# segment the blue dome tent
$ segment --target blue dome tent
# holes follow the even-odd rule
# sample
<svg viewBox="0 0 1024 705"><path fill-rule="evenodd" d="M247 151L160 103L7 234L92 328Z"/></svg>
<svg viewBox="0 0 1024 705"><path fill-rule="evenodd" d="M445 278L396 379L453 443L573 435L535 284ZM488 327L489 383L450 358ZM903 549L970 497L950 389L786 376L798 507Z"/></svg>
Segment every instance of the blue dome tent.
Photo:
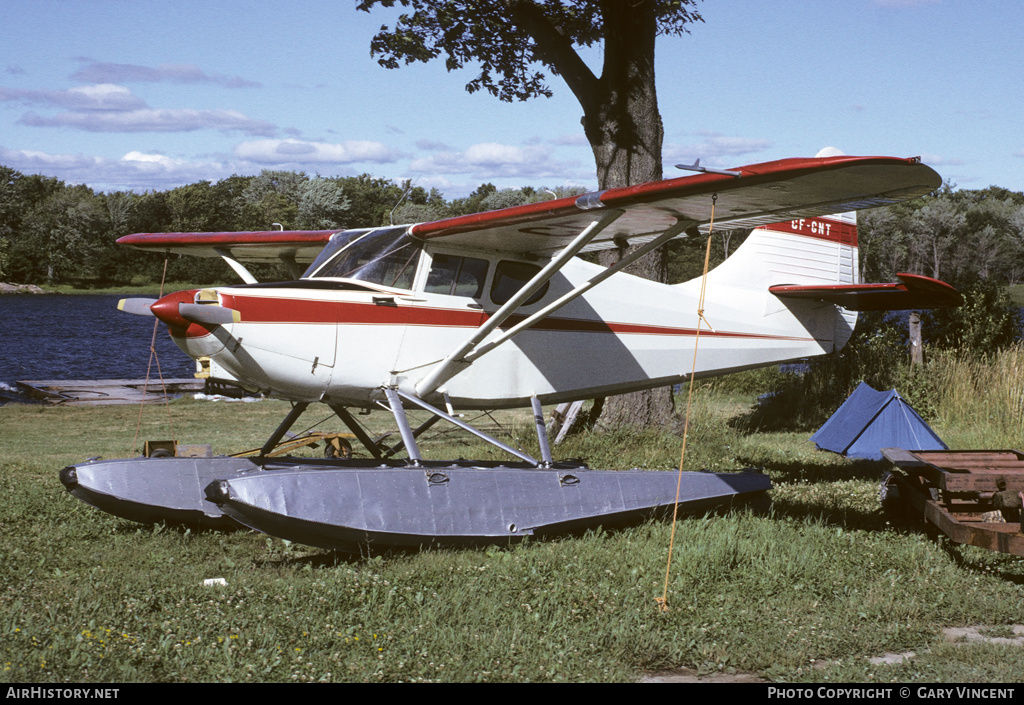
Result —
<svg viewBox="0 0 1024 705"><path fill-rule="evenodd" d="M908 403L895 390L877 391L862 381L857 388L832 416L810 439L816 443L819 449L832 451L848 457L877 460L882 460L881 448L894 447L910 450L948 450L947 446Z"/></svg>

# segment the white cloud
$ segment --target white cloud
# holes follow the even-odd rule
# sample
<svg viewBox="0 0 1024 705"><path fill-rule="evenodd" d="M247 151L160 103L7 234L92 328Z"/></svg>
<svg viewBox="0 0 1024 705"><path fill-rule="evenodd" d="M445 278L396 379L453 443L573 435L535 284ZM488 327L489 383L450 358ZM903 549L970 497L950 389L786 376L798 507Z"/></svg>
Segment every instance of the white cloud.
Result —
<svg viewBox="0 0 1024 705"><path fill-rule="evenodd" d="M132 94L128 88L113 84L96 84L57 91L44 90L17 89L0 87L0 101L18 101L24 104L48 106L78 110L131 110L145 107L145 102Z"/></svg>
<svg viewBox="0 0 1024 705"><path fill-rule="evenodd" d="M124 155L120 161L123 163L130 163L134 166L144 166L148 168L153 166L157 166L163 169L179 168L188 162L184 160L176 160L160 154L148 154L136 151L132 151Z"/></svg>
<svg viewBox="0 0 1024 705"><path fill-rule="evenodd" d="M952 157L944 157L934 154L925 153L920 155L921 161L929 166L935 167L938 166L962 166L966 164L964 159Z"/></svg>
<svg viewBox="0 0 1024 705"><path fill-rule="evenodd" d="M424 151L450 151L453 149L449 145L443 142L424 139L420 139L415 142L416 147Z"/></svg>
<svg viewBox="0 0 1024 705"><path fill-rule="evenodd" d="M169 82L186 84L211 83L228 88L238 88L261 87L260 83L247 80L237 76L227 76L216 74L209 74L193 64L162 64L156 67L93 61L89 59L82 59L86 64L83 68L71 75L71 79L93 83L144 82Z"/></svg>
<svg viewBox="0 0 1024 705"><path fill-rule="evenodd" d="M774 146L770 140L762 138L732 137L709 131L698 131L695 135L701 139L695 142L679 144L667 144L663 149L663 157L666 163L682 161L690 163L699 158L706 164L720 164L723 160L764 151Z"/></svg>
<svg viewBox="0 0 1024 705"><path fill-rule="evenodd" d="M340 143L328 143L304 141L295 139L269 139L243 142L233 150L236 157L253 163L278 165L293 164L348 164L358 162L391 163L397 160L400 156L397 151L379 142L362 140L351 140Z"/></svg>
<svg viewBox="0 0 1024 705"><path fill-rule="evenodd" d="M253 135L270 135L276 132L276 126L269 122L252 119L237 111L228 110L164 109L143 108L134 110L78 111L63 112L49 118L33 112L26 113L18 120L19 124L40 127L69 127L92 132L187 132L206 129L229 131L238 131Z"/></svg>
<svg viewBox="0 0 1024 705"><path fill-rule="evenodd" d="M491 142L472 145L463 152L445 151L412 161L410 167L413 172L428 174L474 174L483 179L506 177L517 177L530 179L560 177L566 176L568 165L564 162L556 162L551 159L551 150L540 146L521 147Z"/></svg>
<svg viewBox="0 0 1024 705"><path fill-rule="evenodd" d="M97 190L164 190L202 180L225 178L236 171L231 165L215 161L198 162L135 151L127 153L120 160L77 154L52 154L28 149L6 149L0 146L0 163L24 173L50 176L72 183L84 183Z"/></svg>
<svg viewBox="0 0 1024 705"><path fill-rule="evenodd" d="M590 145L585 135L581 134L566 134L549 140L552 144L564 146L582 147L589 147Z"/></svg>
<svg viewBox="0 0 1024 705"><path fill-rule="evenodd" d="M55 169L75 171L91 168L101 164L103 160L97 157L87 157L81 154L74 155L64 154L51 154L31 149L12 150L0 148L0 163L22 172L52 175Z"/></svg>

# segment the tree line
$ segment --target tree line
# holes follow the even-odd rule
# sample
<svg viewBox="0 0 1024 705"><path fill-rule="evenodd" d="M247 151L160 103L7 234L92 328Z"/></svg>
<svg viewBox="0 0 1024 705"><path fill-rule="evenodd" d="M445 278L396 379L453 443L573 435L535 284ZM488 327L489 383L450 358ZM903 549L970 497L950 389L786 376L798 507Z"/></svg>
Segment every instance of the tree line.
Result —
<svg viewBox="0 0 1024 705"><path fill-rule="evenodd" d="M85 185L70 185L52 177L23 173L0 165L0 281L41 284L67 284L83 288L150 284L161 280L164 257L115 245L118 237L135 232L186 232L365 227L433 220L579 194L585 189L532 187L498 189L491 183L482 184L467 197L448 200L440 191L371 176L320 177L299 172L266 170L257 176L232 176L216 182L203 181L167 190L139 193L128 191L97 192ZM922 274L965 286L981 281L1009 286L1024 281L1024 194L996 187L979 190L958 190L947 185L925 198L859 213L860 263L864 281L893 281L897 271ZM233 281L230 270L218 259L183 257L169 260L166 280L203 284ZM682 281L701 274L705 242L689 237L669 244L669 280ZM720 262L741 244L748 231L717 231L712 242L712 266ZM285 270L267 266L257 277L286 278Z"/></svg>
<svg viewBox="0 0 1024 705"><path fill-rule="evenodd" d="M859 217L860 261L867 281L890 281L897 272L920 274L962 285L981 280L990 280L1007 285L1016 285L1024 279L1024 194L993 186L982 190L956 190L947 183L938 191L920 199L864 212Z"/></svg>
<svg viewBox="0 0 1024 705"><path fill-rule="evenodd" d="M500 189L485 183L465 198L448 200L436 189L428 190L405 181L401 183L368 175L324 178L299 172L266 170L255 176L232 176L216 182L202 181L164 191L133 192L129 191L97 192L85 185L70 185L52 177L22 173L0 165L0 281L42 284L67 284L83 288L150 284L161 280L164 257L115 245L118 237L136 232L191 232L273 230L328 230L426 221L580 193L584 189L546 188ZM204 284L233 280L230 270L218 259L182 257L169 260L166 280ZM282 279L288 276L283 268L264 266L256 276Z"/></svg>

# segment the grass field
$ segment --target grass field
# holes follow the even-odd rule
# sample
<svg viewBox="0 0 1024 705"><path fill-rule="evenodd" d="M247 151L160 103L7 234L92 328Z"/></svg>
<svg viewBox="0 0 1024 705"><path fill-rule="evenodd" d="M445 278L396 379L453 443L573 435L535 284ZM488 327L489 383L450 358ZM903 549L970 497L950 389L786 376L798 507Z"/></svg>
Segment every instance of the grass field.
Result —
<svg viewBox="0 0 1024 705"><path fill-rule="evenodd" d="M698 392L686 467L722 470L761 466L774 479L773 508L764 515L745 510L681 518L678 524L665 614L654 605L663 589L671 525L663 522L579 537L476 550L433 550L363 559L346 557L249 532L209 533L137 525L94 510L64 492L57 471L88 456L133 456L139 407L69 408L21 405L0 406L0 556L0 679L11 682L416 681L632 681L647 673L686 667L703 674L745 672L780 682L998 682L1024 679L1024 648L1011 639L1013 625L1024 624L1024 560L931 538L920 525L892 525L877 507L879 467L814 450L805 433L740 433L728 421L748 408L752 398L704 387ZM282 402L232 403L181 400L142 411L139 438L212 443L216 453L259 446L288 409ZM555 449L560 457L581 456L600 468L674 468L678 462L678 432L587 433ZM423 441L425 457L489 455L464 436L450 433ZM946 439L988 439L983 421L972 421L969 437L941 415L934 428ZM507 413L497 419L527 451L535 448L525 417ZM976 627L992 641L953 643L942 634L949 627ZM892 665L872 663L871 658L911 652L916 656ZM208 578L224 578L226 586L205 587ZM481 423L502 432L490 418Z"/></svg>

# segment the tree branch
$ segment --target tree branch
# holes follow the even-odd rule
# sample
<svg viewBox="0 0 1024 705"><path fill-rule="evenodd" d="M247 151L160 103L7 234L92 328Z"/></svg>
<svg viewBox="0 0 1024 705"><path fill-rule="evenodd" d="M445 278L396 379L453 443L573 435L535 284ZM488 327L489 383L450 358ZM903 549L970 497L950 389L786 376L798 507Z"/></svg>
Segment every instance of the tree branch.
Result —
<svg viewBox="0 0 1024 705"><path fill-rule="evenodd" d="M561 76L577 98L586 113L600 93L601 83L575 50L571 39L551 23L541 6L531 0L507 0L506 4L513 19L513 24L519 25L533 38L535 45L535 57Z"/></svg>

